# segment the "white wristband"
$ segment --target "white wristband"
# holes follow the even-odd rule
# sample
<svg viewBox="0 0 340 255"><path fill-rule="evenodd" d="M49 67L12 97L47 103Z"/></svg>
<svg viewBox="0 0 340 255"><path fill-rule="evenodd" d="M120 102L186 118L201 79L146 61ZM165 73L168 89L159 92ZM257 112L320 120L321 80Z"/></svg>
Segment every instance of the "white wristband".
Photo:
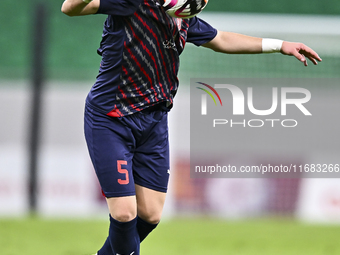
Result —
<svg viewBox="0 0 340 255"><path fill-rule="evenodd" d="M266 38L263 38L262 41L262 51L263 53L267 53L280 52L283 42L282 40Z"/></svg>
<svg viewBox="0 0 340 255"><path fill-rule="evenodd" d="M85 3L88 4L94 0L81 0Z"/></svg>

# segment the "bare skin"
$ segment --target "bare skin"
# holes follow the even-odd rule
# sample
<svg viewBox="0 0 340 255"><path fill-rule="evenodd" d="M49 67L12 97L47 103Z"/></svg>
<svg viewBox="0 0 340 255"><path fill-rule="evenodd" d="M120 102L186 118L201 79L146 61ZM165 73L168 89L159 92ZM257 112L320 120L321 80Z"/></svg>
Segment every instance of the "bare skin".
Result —
<svg viewBox="0 0 340 255"><path fill-rule="evenodd" d="M107 198L107 202L111 216L118 221L123 222L127 222L133 220L137 215L144 220L152 224L156 224L160 221L162 213L166 195L166 193L156 191L143 187L139 185L135 185L136 192L136 196L118 197L111 198Z"/></svg>
<svg viewBox="0 0 340 255"><path fill-rule="evenodd" d="M217 36L211 41L203 45L203 46L211 49L215 51L230 54L251 54L262 53L262 38L253 37L245 35L229 32L218 31ZM284 41L282 45L281 52L284 55L295 56L299 61L303 62L306 67L307 65L307 59L309 59L313 64L317 65L318 61L321 62L322 60L315 51L310 48L302 43L299 43Z"/></svg>

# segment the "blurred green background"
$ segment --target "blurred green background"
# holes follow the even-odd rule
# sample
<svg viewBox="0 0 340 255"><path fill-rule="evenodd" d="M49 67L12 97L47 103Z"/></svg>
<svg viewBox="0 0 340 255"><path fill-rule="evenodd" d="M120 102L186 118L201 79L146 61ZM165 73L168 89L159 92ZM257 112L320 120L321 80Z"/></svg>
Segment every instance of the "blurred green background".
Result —
<svg viewBox="0 0 340 255"><path fill-rule="evenodd" d="M91 17L68 17L60 12L62 1L46 1L49 11L48 38L49 44L47 50L47 78L55 80L94 80L101 59L96 53L100 40L102 25L105 19L105 15L95 15ZM30 36L33 30L32 23L34 12L34 1L20 1L5 0L0 2L0 29L1 33L0 42L1 57L0 62L0 79L24 79L30 77L32 39ZM336 15L340 13L340 2L332 0L321 1L317 0L256 1L250 0L227 1L223 0L210 0L204 12L245 12L262 13ZM199 60L205 60L211 68L207 73L215 77L220 71L215 69L219 66L211 62L217 58L217 63L221 63L229 70L222 75L235 77L249 76L249 71L258 76L267 76L271 72L273 77L280 76L276 63L278 56L220 56L208 51L197 52L195 48L188 47L182 57L182 64L181 69L182 73L193 70L200 74L201 70L197 66L192 66L187 60L192 61L192 56ZM336 76L340 66L339 57L325 56L324 61L328 65L303 70L303 74L299 73L299 76L318 75ZM298 64L285 58L279 60L282 76L294 76L295 68ZM248 63L248 68L244 68L244 63Z"/></svg>

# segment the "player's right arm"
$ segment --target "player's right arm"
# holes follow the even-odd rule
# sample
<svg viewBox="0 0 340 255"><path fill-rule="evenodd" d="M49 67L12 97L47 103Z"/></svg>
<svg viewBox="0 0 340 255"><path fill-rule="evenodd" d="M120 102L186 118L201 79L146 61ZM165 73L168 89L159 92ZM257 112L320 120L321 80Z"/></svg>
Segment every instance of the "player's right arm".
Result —
<svg viewBox="0 0 340 255"><path fill-rule="evenodd" d="M261 38L244 35L235 33L222 31L218 31L217 36L209 42L202 45L215 51L230 54L243 54L271 52L280 52L285 55L295 56L299 61L303 62L306 67L307 65L306 57L307 58L314 63L313 64L317 65L318 61L322 61L322 60L315 51L305 45L301 43L290 42L286 41L281 41L279 47L276 42L275 45L270 45L269 49L276 49L272 51L264 51L263 43L265 39Z"/></svg>
<svg viewBox="0 0 340 255"><path fill-rule="evenodd" d="M61 11L65 14L69 16L77 16L88 15L97 13L100 4L100 0L94 0L88 3L87 3L82 0L65 0L63 4L62 3Z"/></svg>
<svg viewBox="0 0 340 255"><path fill-rule="evenodd" d="M102 14L122 16L128 16L133 14L137 9L143 0L92 0L94 1L88 0L65 0L61 8L62 12L69 16L78 16L101 13ZM85 2L89 2L88 4Z"/></svg>

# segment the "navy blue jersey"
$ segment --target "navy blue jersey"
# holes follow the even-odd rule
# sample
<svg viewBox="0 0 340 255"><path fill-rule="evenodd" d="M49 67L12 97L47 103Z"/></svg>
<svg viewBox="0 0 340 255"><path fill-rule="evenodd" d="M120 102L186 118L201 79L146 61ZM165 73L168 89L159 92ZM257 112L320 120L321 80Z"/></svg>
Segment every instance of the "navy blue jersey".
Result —
<svg viewBox="0 0 340 255"><path fill-rule="evenodd" d="M138 112L162 102L171 105L179 84L177 76L179 65L179 56L183 50L186 42L191 42L198 46L210 41L216 36L217 31L204 21L196 17L189 19L178 19L170 17L162 8L156 0L101 0L98 13L109 15L104 24L102 39L98 53L102 58L99 73L96 81L87 98L88 106L112 117L118 117L132 114Z"/></svg>

